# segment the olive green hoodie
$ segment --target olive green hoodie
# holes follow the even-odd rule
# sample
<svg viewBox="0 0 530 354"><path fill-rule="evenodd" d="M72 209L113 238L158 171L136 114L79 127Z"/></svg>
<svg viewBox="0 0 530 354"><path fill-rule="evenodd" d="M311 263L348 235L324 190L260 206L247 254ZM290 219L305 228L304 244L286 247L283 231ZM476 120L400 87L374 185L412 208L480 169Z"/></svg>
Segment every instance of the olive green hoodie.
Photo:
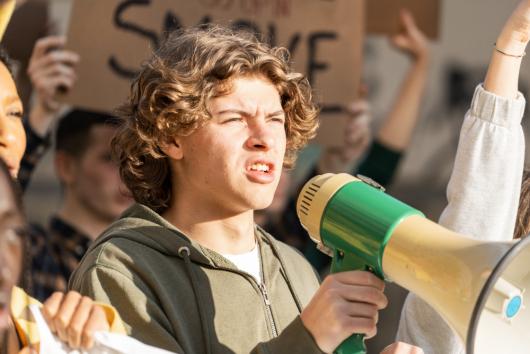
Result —
<svg viewBox="0 0 530 354"><path fill-rule="evenodd" d="M308 262L294 249L276 240L256 226L256 234L260 247L264 285L260 286L251 275L237 269L235 265L214 251L205 248L190 240L164 219L149 208L141 205L134 205L100 237L95 241L70 279L70 288L99 301L111 304L118 310L125 324L128 334L146 343L179 353L321 353L314 340L302 324L299 314L312 297L319 285L318 279Z"/></svg>

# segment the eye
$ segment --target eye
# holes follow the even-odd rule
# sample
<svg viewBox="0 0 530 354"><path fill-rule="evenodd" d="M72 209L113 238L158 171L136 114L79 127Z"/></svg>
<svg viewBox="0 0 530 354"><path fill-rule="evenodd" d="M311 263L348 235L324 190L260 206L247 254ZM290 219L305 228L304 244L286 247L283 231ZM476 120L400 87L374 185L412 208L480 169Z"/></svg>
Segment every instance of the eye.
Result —
<svg viewBox="0 0 530 354"><path fill-rule="evenodd" d="M223 124L225 123L238 122L242 122L243 120L243 118L241 117L230 117L232 118L228 118L224 120L223 119Z"/></svg>
<svg viewBox="0 0 530 354"><path fill-rule="evenodd" d="M271 118L271 121L276 122L283 124L285 124L285 117L281 116L276 116Z"/></svg>
<svg viewBox="0 0 530 354"><path fill-rule="evenodd" d="M12 110L8 112L8 116L13 117L17 117L15 118L22 119L23 117L23 112L20 110Z"/></svg>

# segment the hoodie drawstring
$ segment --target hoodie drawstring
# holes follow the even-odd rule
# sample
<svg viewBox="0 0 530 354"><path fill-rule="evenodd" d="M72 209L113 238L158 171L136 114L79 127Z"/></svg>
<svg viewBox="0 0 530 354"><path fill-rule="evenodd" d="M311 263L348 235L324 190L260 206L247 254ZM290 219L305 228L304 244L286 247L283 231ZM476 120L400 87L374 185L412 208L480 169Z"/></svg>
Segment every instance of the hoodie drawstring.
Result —
<svg viewBox="0 0 530 354"><path fill-rule="evenodd" d="M280 254L275 247L271 243L271 248L279 261L281 267L280 270L283 271L285 279L291 294L292 295L296 305L299 312L300 314L302 311L303 307L299 298L292 284L291 283L289 275L287 273L287 269L283 260L283 259Z"/></svg>
<svg viewBox="0 0 530 354"><path fill-rule="evenodd" d="M200 316L201 326L203 334L207 354L211 354L212 352L208 322L203 307L205 303L201 297L198 287L198 280L197 276L194 271L190 258L190 250L187 246L183 246L178 249L178 254L184 261L186 271L190 279L195 297L197 301L197 306Z"/></svg>

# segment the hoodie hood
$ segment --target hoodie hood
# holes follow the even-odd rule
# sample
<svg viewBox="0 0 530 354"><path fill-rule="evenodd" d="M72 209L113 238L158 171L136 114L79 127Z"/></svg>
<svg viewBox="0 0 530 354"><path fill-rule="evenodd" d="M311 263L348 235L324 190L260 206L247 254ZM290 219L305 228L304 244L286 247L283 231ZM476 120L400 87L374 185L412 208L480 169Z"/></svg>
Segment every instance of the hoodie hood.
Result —
<svg viewBox="0 0 530 354"><path fill-rule="evenodd" d="M166 255L183 258L182 251L186 247L189 251L189 258L192 262L212 267L230 268L234 268L233 264L218 253L202 246L189 238L181 231L157 213L147 206L140 204L135 204L124 212L120 218L115 222L100 236L94 241L90 248L92 249L113 238L125 238L129 240L137 242ZM271 247L274 254L278 255L277 245L274 245L277 241L260 227L256 225L255 230L256 238L261 248L263 241ZM128 231L125 233L121 231Z"/></svg>

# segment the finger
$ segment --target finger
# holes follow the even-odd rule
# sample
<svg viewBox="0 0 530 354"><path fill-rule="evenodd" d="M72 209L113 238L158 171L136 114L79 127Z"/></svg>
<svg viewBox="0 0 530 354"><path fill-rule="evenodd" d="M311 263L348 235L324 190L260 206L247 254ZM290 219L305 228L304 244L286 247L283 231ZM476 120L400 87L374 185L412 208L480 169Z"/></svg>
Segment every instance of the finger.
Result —
<svg viewBox="0 0 530 354"><path fill-rule="evenodd" d="M29 347L25 347L25 348L21 350L21 351L17 353L20 354L37 354L39 353L35 350Z"/></svg>
<svg viewBox="0 0 530 354"><path fill-rule="evenodd" d="M344 284L355 285L363 285L373 287L382 291L384 290L385 285L384 281L372 273L367 271L362 271L357 270L353 271L347 271L343 272L335 273L329 276L334 278L335 280Z"/></svg>
<svg viewBox="0 0 530 354"><path fill-rule="evenodd" d="M42 309L42 313L52 332L56 333L56 328L53 320L59 310L64 294L61 292L54 292L44 303Z"/></svg>
<svg viewBox="0 0 530 354"><path fill-rule="evenodd" d="M32 74L39 70L60 63L65 65L74 66L78 63L80 59L79 55L73 52L65 50L54 50L43 56L31 62L28 67L28 74Z"/></svg>
<svg viewBox="0 0 530 354"><path fill-rule="evenodd" d="M416 24L413 16L411 12L407 9L401 9L400 13L400 17L403 25L407 32L410 32L410 30L417 29L417 25Z"/></svg>
<svg viewBox="0 0 530 354"><path fill-rule="evenodd" d="M376 326L373 330L365 334L365 338L367 339L371 339L371 338L375 337L375 336L377 333L377 328Z"/></svg>
<svg viewBox="0 0 530 354"><path fill-rule="evenodd" d="M36 58L42 56L52 49L57 48L61 48L65 45L66 39L64 36L48 36L38 40L35 44L32 55L32 59L34 57Z"/></svg>
<svg viewBox="0 0 530 354"><path fill-rule="evenodd" d="M354 333L363 334L366 336L370 335L372 338L377 333L377 329L376 324L373 319L361 318L355 317L351 317L347 319L348 325L348 329L349 333Z"/></svg>
<svg viewBox="0 0 530 354"><path fill-rule="evenodd" d="M367 113L370 111L370 107L369 103L365 100L363 99L359 99L361 100L356 100L347 105L345 108L346 111L349 115L356 116L360 114Z"/></svg>
<svg viewBox="0 0 530 354"><path fill-rule="evenodd" d="M67 86L71 86L77 81L77 77L74 70L68 67L63 66L61 67L55 67L47 69L43 72L36 75L32 75L30 78L33 86L40 95L46 94L47 95L52 95L55 93L56 81L65 81Z"/></svg>
<svg viewBox="0 0 530 354"><path fill-rule="evenodd" d="M393 36L391 39L392 45L393 45L398 48L408 49L410 46L409 38L406 35L402 34L398 34L400 35Z"/></svg>
<svg viewBox="0 0 530 354"><path fill-rule="evenodd" d="M405 354L407 353L412 354L423 354L423 350L421 348L402 342L396 342L391 344L384 348L381 352L381 354L396 354L394 353Z"/></svg>
<svg viewBox="0 0 530 354"><path fill-rule="evenodd" d="M93 302L90 298L86 297L82 297L71 319L67 329L68 342L71 348L75 349L80 347L81 343L81 339L82 333L92 310Z"/></svg>
<svg viewBox="0 0 530 354"><path fill-rule="evenodd" d="M76 292L70 291L65 297L54 319L55 326L57 330L58 335L61 340L66 342L68 337L67 334L67 328L76 309L79 303L81 298L80 294Z"/></svg>
<svg viewBox="0 0 530 354"><path fill-rule="evenodd" d="M93 345L93 336L94 332L99 331L109 331L110 328L104 311L100 306L94 305L91 312L82 334L81 346L85 349L90 349Z"/></svg>
<svg viewBox="0 0 530 354"><path fill-rule="evenodd" d="M346 285L339 285L339 293L343 299L353 303L357 306L361 306L366 304L376 306L377 309L383 309L388 305L388 301L386 295L380 290L370 286Z"/></svg>
<svg viewBox="0 0 530 354"><path fill-rule="evenodd" d="M74 78L76 77L76 72L74 68L68 65L61 63L56 63L56 64L43 68L37 72L32 76L32 80L36 82L36 79L44 79L47 77L62 75Z"/></svg>
<svg viewBox="0 0 530 354"><path fill-rule="evenodd" d="M60 87L61 88L65 88L67 91L71 89L77 80L69 78L60 76L61 77L53 77L39 83L35 87L38 93L38 98L44 101L55 100L57 99L56 95Z"/></svg>
<svg viewBox="0 0 530 354"><path fill-rule="evenodd" d="M376 323L378 323L379 317L379 309L375 305L366 303L354 302L347 302L341 309L342 313L346 314L351 317L360 318L372 319Z"/></svg>
<svg viewBox="0 0 530 354"><path fill-rule="evenodd" d="M403 20L402 20L407 37L408 37L412 38L415 42L424 40L425 35L424 34L419 28L411 12L405 9L402 9L402 15Z"/></svg>

